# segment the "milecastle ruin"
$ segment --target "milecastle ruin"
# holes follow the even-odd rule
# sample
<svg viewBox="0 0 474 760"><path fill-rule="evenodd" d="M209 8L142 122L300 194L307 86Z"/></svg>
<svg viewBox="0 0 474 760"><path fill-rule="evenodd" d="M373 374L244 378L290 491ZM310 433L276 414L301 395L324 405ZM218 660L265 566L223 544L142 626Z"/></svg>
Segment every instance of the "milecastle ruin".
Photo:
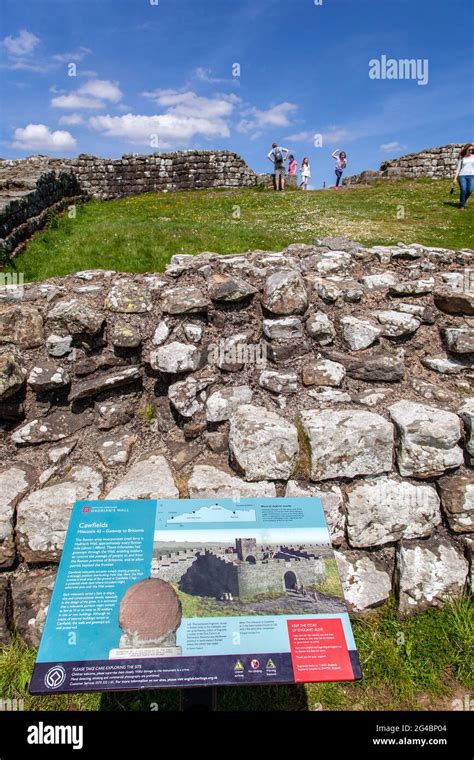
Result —
<svg viewBox="0 0 474 760"><path fill-rule="evenodd" d="M92 198L111 199L150 192L166 192L199 189L248 187L259 185L272 186L272 175L255 173L238 154L228 151L181 151L169 153L155 153L147 155L126 154L120 159L114 160L83 154L72 160L34 156L20 160L0 160L0 259L7 260L20 252L29 238L46 224L53 215L76 203ZM383 162L379 171L367 171L344 179L345 184L364 183L375 179L416 178L422 177L443 178L453 176L456 164L456 158L462 145L452 144ZM296 177L287 177L288 184L296 186Z"/></svg>
<svg viewBox="0 0 474 760"><path fill-rule="evenodd" d="M233 598L249 598L265 593L278 593L283 594L288 591L296 591L303 587L311 587L323 581L326 576L324 557L325 547L321 547L321 551L316 554L314 546L258 546L254 538L237 538L234 546L216 546L211 549L189 550L167 554L155 554L152 565L152 576L178 585L180 590L188 594L222 599L229 595Z"/></svg>
<svg viewBox="0 0 474 760"><path fill-rule="evenodd" d="M369 247L342 237L324 237L303 245L296 241L279 252L258 250L224 256L213 252L173 255L164 272L135 274L106 270L88 270L3 289L0 293L0 412L2 465L0 469L0 644L17 635L35 646L39 640L74 500L269 497L321 497L349 610L366 613L394 597L401 616L442 604L472 585L474 518L474 250L436 247L411 241ZM237 155L228 153L196 153L124 158L116 163L85 156L70 162L38 158L0 163L3 248L11 253L61 205L105 191L112 196L155 189L176 190L186 187L234 187L259 180ZM278 556L264 557L266 549L242 542L236 546L155 559L163 579L179 582L196 594L205 574L207 594L244 594L248 588L286 589L307 584L306 568L318 578L321 557L312 557L310 547L278 547ZM439 170L451 175L451 163Z"/></svg>

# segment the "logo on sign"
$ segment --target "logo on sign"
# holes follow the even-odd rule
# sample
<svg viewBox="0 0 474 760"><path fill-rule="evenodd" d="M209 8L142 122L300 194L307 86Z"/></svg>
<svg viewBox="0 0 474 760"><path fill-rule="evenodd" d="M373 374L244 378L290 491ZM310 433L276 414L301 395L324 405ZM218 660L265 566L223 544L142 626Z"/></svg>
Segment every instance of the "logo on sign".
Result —
<svg viewBox="0 0 474 760"><path fill-rule="evenodd" d="M48 670L44 678L44 682L47 687L51 689L56 689L60 687L64 682L66 678L66 672L64 668L60 665L56 665Z"/></svg>
<svg viewBox="0 0 474 760"><path fill-rule="evenodd" d="M84 506L81 511L84 513L89 513L91 511L91 507L89 506Z"/></svg>
<svg viewBox="0 0 474 760"><path fill-rule="evenodd" d="M252 659L250 664L252 669L255 670L256 670L260 667L260 663L258 659Z"/></svg>

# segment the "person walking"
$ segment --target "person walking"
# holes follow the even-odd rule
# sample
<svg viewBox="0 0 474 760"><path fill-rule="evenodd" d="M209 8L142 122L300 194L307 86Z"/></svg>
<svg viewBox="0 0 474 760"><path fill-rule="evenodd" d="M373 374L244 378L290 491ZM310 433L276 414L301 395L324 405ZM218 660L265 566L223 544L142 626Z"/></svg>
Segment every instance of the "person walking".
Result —
<svg viewBox="0 0 474 760"><path fill-rule="evenodd" d="M338 190L339 188L342 175L347 165L346 155L345 151L335 150L332 155L336 162L335 168L336 178L336 182L335 189Z"/></svg>
<svg viewBox="0 0 474 760"><path fill-rule="evenodd" d="M458 157L458 161L455 174L453 181L453 186L457 179L460 189L460 201L459 210L465 210L467 202L474 189L474 144L467 144L462 149Z"/></svg>
<svg viewBox="0 0 474 760"><path fill-rule="evenodd" d="M268 155L268 159L274 164L274 190L284 192L285 186L285 177L286 173L285 166L285 160L289 153L288 149L278 145L277 143L273 143L272 148Z"/></svg>
<svg viewBox="0 0 474 760"><path fill-rule="evenodd" d="M308 187L308 181L311 176L311 170L308 157L304 157L301 166L300 170L302 179L301 186L305 192Z"/></svg>

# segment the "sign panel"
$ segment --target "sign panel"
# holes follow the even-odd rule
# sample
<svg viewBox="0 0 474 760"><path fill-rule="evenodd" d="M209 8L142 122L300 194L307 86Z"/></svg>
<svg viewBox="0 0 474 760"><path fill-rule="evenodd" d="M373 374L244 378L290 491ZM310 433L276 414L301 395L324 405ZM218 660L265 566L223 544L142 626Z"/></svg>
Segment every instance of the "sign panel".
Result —
<svg viewBox="0 0 474 760"><path fill-rule="evenodd" d="M139 501L82 501L74 505L30 688L32 694L246 684L291 683L350 680L361 678L360 666L320 498L263 498Z"/></svg>

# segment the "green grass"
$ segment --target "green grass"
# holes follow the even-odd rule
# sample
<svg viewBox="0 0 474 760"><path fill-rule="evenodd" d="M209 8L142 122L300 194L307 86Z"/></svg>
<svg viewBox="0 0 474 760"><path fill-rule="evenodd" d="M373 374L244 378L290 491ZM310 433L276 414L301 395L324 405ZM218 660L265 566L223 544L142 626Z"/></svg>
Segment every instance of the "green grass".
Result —
<svg viewBox="0 0 474 760"><path fill-rule="evenodd" d="M410 242L454 248L474 246L473 206L460 213L448 194L450 181L421 179L416 181L376 182L368 187L352 187L341 191L289 192L283 195L255 189L222 190L148 194L110 201L93 200L78 207L75 220L66 214L52 219L48 228L38 233L14 262L15 268L24 274L25 281L40 280L90 268L105 268L129 272L162 271L173 254L212 251L225 254L257 249L278 250L293 242L311 243L316 236L342 235L368 245Z"/></svg>
<svg viewBox="0 0 474 760"><path fill-rule="evenodd" d="M363 680L356 683L326 683L295 686L227 687L218 689L218 706L220 710L401 710L453 709L453 699L463 700L474 689L474 623L471 603L468 596L446 604L442 609L420 613L404 621L398 621L394 601L369 617L353 619L353 628L364 674ZM35 652L16 639L12 644L0 651L0 694L2 699L23 699L25 710L112 710L116 711L145 710L169 711L179 708L179 694L173 690L102 694L64 695L37 697L28 696L27 687L34 662Z"/></svg>

